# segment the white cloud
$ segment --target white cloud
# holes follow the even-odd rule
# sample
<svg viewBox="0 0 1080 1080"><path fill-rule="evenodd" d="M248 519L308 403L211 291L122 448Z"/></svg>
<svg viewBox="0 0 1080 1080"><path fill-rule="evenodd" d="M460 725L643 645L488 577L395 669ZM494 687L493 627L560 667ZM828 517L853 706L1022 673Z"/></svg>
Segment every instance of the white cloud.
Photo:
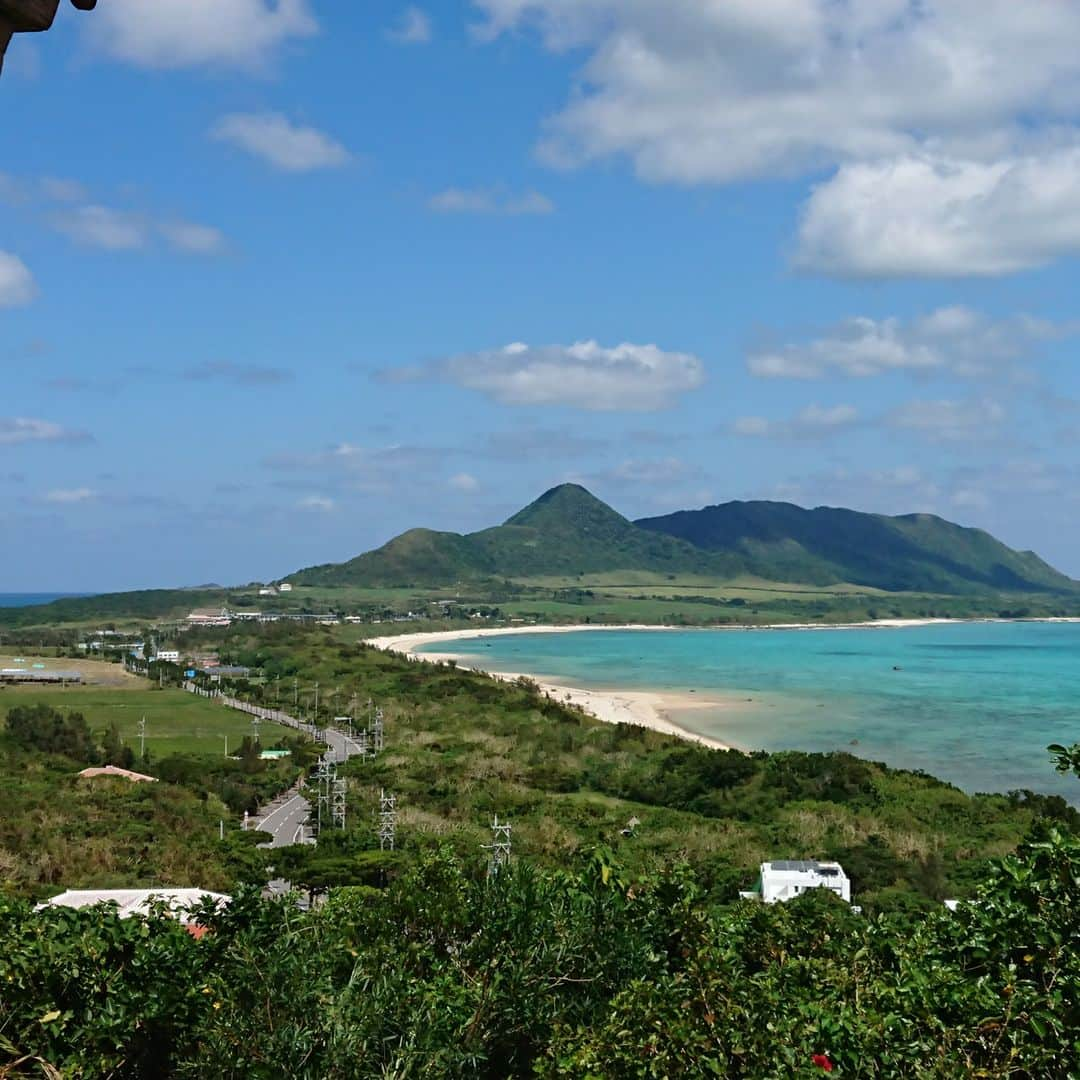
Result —
<svg viewBox="0 0 1080 1080"><path fill-rule="evenodd" d="M428 44L432 38L432 27L430 18L424 11L415 6L409 6L402 14L401 18L396 26L387 31L387 37L393 42L404 45Z"/></svg>
<svg viewBox="0 0 1080 1080"><path fill-rule="evenodd" d="M97 205L88 205L58 216L54 219L55 227L82 245L113 251L136 250L145 247L149 238L149 229L145 221L135 214L127 211L116 210Z"/></svg>
<svg viewBox="0 0 1080 1080"><path fill-rule="evenodd" d="M1028 121L1033 109L1068 119L1079 99L1080 59L1073 45L1080 35L1080 7L1054 0L880 0L666 0L476 0L487 17L487 37L524 25L537 28L551 49L590 48L581 89L552 124L548 142L550 153L574 163L616 154L629 156L645 178L683 182L721 181L810 170L823 165L896 156L925 144L946 142L959 146L996 135L1004 138Z"/></svg>
<svg viewBox="0 0 1080 1080"><path fill-rule="evenodd" d="M588 58L566 107L549 121L539 152L548 162L568 168L610 158L626 158L646 181L686 184L725 183L766 176L798 176L838 169L813 195L803 222L797 260L802 266L845 275L982 275L1013 272L1080 249L1080 134L1075 126L1080 97L1080 5L1054 0L700 0L474 0L485 17L481 37L533 28L550 50L582 49Z"/></svg>
<svg viewBox="0 0 1080 1080"><path fill-rule="evenodd" d="M98 497L98 492L86 487L71 489L57 489L49 491L42 497L44 502L56 504L76 504L94 500Z"/></svg>
<svg viewBox="0 0 1080 1080"><path fill-rule="evenodd" d="M38 294L36 283L32 273L21 259L13 254L0 251L0 308L6 308L23 306L32 302Z"/></svg>
<svg viewBox="0 0 1080 1080"><path fill-rule="evenodd" d="M1042 342L1077 332L1076 327L1055 325L1025 316L995 320L967 308L958 306L937 309L928 315L908 321L892 318L878 320L862 317L848 319L808 342L787 344L777 348L757 348L747 355L749 373L762 378L818 379L827 376L867 377L893 373L976 377L1004 367L1025 357Z"/></svg>
<svg viewBox="0 0 1080 1080"><path fill-rule="evenodd" d="M538 192L530 190L518 196L509 195L498 190L449 188L431 197L428 201L429 209L442 213L466 213L511 216L534 215L546 215L554 212L556 206L549 198Z"/></svg>
<svg viewBox="0 0 1080 1080"><path fill-rule="evenodd" d="M885 418L888 425L897 430L916 435L920 438L939 443L956 443L982 441L995 438L1007 414L1003 406L990 399L984 398L973 400L915 400L896 407Z"/></svg>
<svg viewBox="0 0 1080 1080"><path fill-rule="evenodd" d="M479 482L473 475L466 473L459 473L450 478L448 485L451 489L462 492L467 493L475 492L480 487Z"/></svg>
<svg viewBox="0 0 1080 1080"><path fill-rule="evenodd" d="M1041 266L1060 256L1080 252L1080 147L1072 146L1042 154L983 162L920 156L846 166L813 192L802 217L796 262L803 267L841 276L994 276Z"/></svg>
<svg viewBox="0 0 1080 1080"><path fill-rule="evenodd" d="M9 445L17 445L32 442L87 442L91 437L85 432L66 428L57 423L36 418L18 417L0 417L0 446Z"/></svg>
<svg viewBox="0 0 1080 1080"><path fill-rule="evenodd" d="M332 512L336 507L336 503L332 498L321 495L309 495L300 499L297 504L298 508L306 510L310 510L322 512Z"/></svg>
<svg viewBox="0 0 1080 1080"><path fill-rule="evenodd" d="M308 0L152 0L111 0L98 8L93 19L87 22L88 31L102 50L119 59L147 68L173 69L195 66L257 68L266 65L284 43L313 35L319 30Z"/></svg>
<svg viewBox="0 0 1080 1080"><path fill-rule="evenodd" d="M58 213L52 217L53 227L81 245L108 251L137 251L151 247L157 239L162 239L171 249L186 254L215 255L225 251L224 235L216 228L179 219L158 220L139 212L112 208L100 205L85 205Z"/></svg>
<svg viewBox="0 0 1080 1080"><path fill-rule="evenodd" d="M184 253L200 255L213 255L222 253L226 248L226 241L221 231L213 227L195 223L174 220L159 223L158 230L174 250Z"/></svg>
<svg viewBox="0 0 1080 1080"><path fill-rule="evenodd" d="M284 171L303 172L342 166L350 160L351 155L345 147L327 134L312 127L295 124L282 114L273 112L257 113L234 113L223 116L210 133L214 139L231 143Z"/></svg>
<svg viewBox="0 0 1080 1080"><path fill-rule="evenodd" d="M85 201L87 197L86 189L78 182L73 180L53 177L43 177L40 182L41 189L46 198L58 202L74 202Z"/></svg>
<svg viewBox="0 0 1080 1080"><path fill-rule="evenodd" d="M704 364L692 354L664 351L653 345L622 344L609 348L590 340L568 345L531 346L518 342L499 349L457 355L422 367L392 370L382 374L385 381L439 380L483 393L506 405L559 405L595 411L650 411L671 407L679 396L701 386L705 379Z"/></svg>
<svg viewBox="0 0 1080 1080"><path fill-rule="evenodd" d="M811 403L789 420L771 420L758 416L748 416L737 418L730 427L734 434L745 437L772 438L795 440L812 440L824 438L843 430L849 429L859 423L860 414L854 406L843 404L826 407Z"/></svg>

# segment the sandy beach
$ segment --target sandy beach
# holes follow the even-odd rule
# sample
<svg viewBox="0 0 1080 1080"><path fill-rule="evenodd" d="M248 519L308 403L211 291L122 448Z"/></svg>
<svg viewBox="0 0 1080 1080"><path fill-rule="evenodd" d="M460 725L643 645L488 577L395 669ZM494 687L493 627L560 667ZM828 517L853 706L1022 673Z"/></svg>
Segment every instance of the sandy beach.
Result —
<svg viewBox="0 0 1080 1080"><path fill-rule="evenodd" d="M632 724L699 743L717 749L729 749L726 744L683 728L672 719L671 712L701 708L714 710L732 706L734 702L690 692L603 691L549 682L527 674L543 691L554 698L576 706L603 722ZM461 661L460 655L452 652L417 653L419 647L468 639L526 633L565 633L587 631L678 629L640 625L613 626L577 626L518 627L475 629L410 634L370 639L367 644L413 658L434 662L449 660ZM521 677L520 673L491 673L492 677L512 682ZM479 665L461 665L484 671Z"/></svg>

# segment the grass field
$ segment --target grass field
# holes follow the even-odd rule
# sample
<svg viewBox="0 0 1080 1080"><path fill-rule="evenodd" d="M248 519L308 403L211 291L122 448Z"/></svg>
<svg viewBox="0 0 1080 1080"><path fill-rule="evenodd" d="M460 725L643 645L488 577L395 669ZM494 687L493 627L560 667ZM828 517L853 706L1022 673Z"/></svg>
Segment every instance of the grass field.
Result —
<svg viewBox="0 0 1080 1080"><path fill-rule="evenodd" d="M138 725L142 717L146 718L146 747L152 762L175 753L224 755L226 735L231 752L239 747L242 737L252 733L252 726L244 715L204 698L174 689L160 690L139 679L133 687L25 687L0 689L0 715L14 705L43 703L59 709L83 712L92 730L102 731L115 721L125 742L139 755ZM267 722L261 729L261 740L269 746L285 729Z"/></svg>

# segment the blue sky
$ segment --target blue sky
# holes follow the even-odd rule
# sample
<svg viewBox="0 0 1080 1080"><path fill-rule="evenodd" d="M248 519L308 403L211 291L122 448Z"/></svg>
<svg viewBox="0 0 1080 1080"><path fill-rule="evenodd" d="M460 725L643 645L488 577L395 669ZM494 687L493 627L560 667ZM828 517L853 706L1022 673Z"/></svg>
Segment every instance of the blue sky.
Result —
<svg viewBox="0 0 1080 1080"><path fill-rule="evenodd" d="M323 0L103 0L89 15L63 7L50 34L14 38L0 83L4 125L0 172L0 591L87 590L274 579L304 565L347 558L415 525L462 531L497 523L554 483L577 479L630 517L748 497L896 513L927 511L983 528L1080 576L1080 394L1075 303L1080 226L1080 6L1042 0L475 0L471 2L338 4Z"/></svg>

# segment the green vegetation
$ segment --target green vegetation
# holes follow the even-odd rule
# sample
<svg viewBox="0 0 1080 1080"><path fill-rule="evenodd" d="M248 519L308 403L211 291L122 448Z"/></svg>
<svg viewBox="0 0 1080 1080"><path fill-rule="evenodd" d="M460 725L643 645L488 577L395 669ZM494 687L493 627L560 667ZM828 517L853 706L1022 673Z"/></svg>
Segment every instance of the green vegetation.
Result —
<svg viewBox="0 0 1080 1080"><path fill-rule="evenodd" d="M76 781L72 775L87 722L41 705L16 705L0 743L6 801L0 834L0 1075L143 1078L524 1077L816 1076L825 1064L839 1076L1006 1076L1067 1080L1080 1053L1080 958L1075 911L1080 900L1080 814L1061 799L1027 794L970 797L939 781L838 754L745 755L707 749L632 727L604 725L541 694L528 679L511 685L446 664L416 663L366 647L349 629L272 624L215 631L219 652L257 669L234 689L252 700L273 704L281 692L273 673L297 672L299 707L311 711L318 680L322 715L365 710L369 694L386 710L387 750L374 762L349 762L350 828L324 836L317 848L275 849L272 868L324 900L308 913L245 888L272 873L257 834L216 834L217 822L237 813L226 785L261 799L289 784L313 750L296 742L292 762L266 766L246 746L238 762L190 753L160 760L160 784ZM229 909L197 914L209 932L197 941L169 917L121 921L106 909L33 913L23 899L67 886L195 885L236 894ZM763 858L839 857L850 875L861 914L823 893L772 907L735 900ZM371 825L381 786L398 793L398 851L378 852ZM515 857L492 878L482 849L493 812L512 821ZM1080 748L1054 747L1059 769L1080 772ZM944 896L970 898L955 914L939 903Z"/></svg>
<svg viewBox="0 0 1080 1080"><path fill-rule="evenodd" d="M1080 843L1048 830L987 874L970 904L921 916L860 916L828 895L807 895L784 906L714 905L683 864L630 880L606 851L598 848L569 871L540 871L523 862L491 879L443 849L430 850L384 888L342 889L311 914L242 894L225 912L203 911L198 919L210 932L196 942L169 918L121 921L104 910L31 912L24 904L0 901L0 1052L8 1057L7 1075L41 1075L48 1068L83 1077L359 1078L370 1077L745 1077L884 1076L1068 1078L1080 1056L1080 952L1074 947L1080 887Z"/></svg>
<svg viewBox="0 0 1080 1080"><path fill-rule="evenodd" d="M647 873L680 851L716 900L728 900L754 880L759 862L770 858L837 857L848 866L861 902L870 907L918 907L947 896L964 896L987 859L1010 852L1039 818L1080 824L1079 816L1061 800L1024 795L971 796L927 776L893 770L843 754L746 755L707 749L636 727L604 724L542 695L528 679L513 685L455 667L414 662L350 641L351 628L314 628L306 631L270 625L219 631L219 649L259 670L300 670L299 709L311 716L314 682L319 681L322 716L349 714L357 701L362 725L369 697L384 706L389 749L376 763L349 762L352 834L333 851L339 883L366 883L367 869L347 863L373 846L372 818L382 786L399 795L401 840L408 853L432 834L444 836L464 853L486 842L492 813L512 819L516 846L536 863L558 868L599 842L612 848L630 871ZM235 682L233 690L259 704L274 706L283 695L274 681ZM328 867L308 865L313 883L334 883ZM640 822L629 837L622 835L632 817Z"/></svg>
<svg viewBox="0 0 1080 1080"><path fill-rule="evenodd" d="M232 826L234 816L224 802L203 792L168 783L134 783L119 779L80 780L76 772L87 764L84 759L27 748L9 731L0 735L0 770L4 794L4 810L0 818L0 893L38 898L69 887L127 887L186 884L209 889L232 887L239 881L263 881L265 857L254 849L255 833L243 834ZM221 820L229 825L224 843L217 838Z"/></svg>
<svg viewBox="0 0 1080 1080"><path fill-rule="evenodd" d="M889 590L968 594L986 590L1020 592L1077 592L1078 584L1052 568L1032 552L1014 552L982 530L960 527L928 513L893 517L830 508L804 509L790 504L769 502L733 502L696 511L684 511L635 523L643 529L682 539L703 550L744 557L751 572L773 579L823 584L846 582Z"/></svg>
<svg viewBox="0 0 1080 1080"><path fill-rule="evenodd" d="M213 701L172 688L162 690L135 679L121 687L71 686L64 689L25 687L0 692L0 706L40 705L82 713L93 730L102 732L114 725L125 744L140 750L139 725L146 717L145 748L151 760L156 761L173 754L191 754L224 757L227 737L230 750L238 749L244 736L253 734L250 719ZM269 725L264 738L282 729Z"/></svg>

